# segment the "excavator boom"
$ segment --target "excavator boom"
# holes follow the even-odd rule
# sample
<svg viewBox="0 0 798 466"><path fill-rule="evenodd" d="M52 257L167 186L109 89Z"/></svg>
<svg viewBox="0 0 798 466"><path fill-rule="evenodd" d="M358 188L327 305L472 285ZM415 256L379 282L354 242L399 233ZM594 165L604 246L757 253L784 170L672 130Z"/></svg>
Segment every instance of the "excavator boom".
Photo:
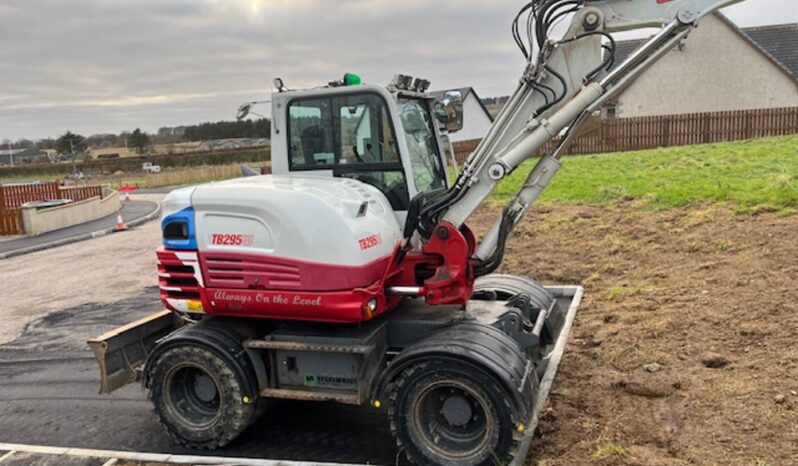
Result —
<svg viewBox="0 0 798 466"><path fill-rule="evenodd" d="M553 152L541 158L476 251L477 275L493 272L500 264L505 243L513 228L559 170L564 149L585 119L626 87L682 41L704 16L742 0L537 0L529 3L520 11L529 15L528 24L535 24L534 34L530 34L529 44L524 44L518 32L515 38L529 62L515 92L466 164L455 185L444 195L422 211L422 222L428 223L426 231L432 231L432 225L442 221L460 228L502 180L526 161L536 156L539 150L552 139L560 139ZM621 64L614 63L615 42L610 32L661 26L661 30ZM551 39L550 32L556 21L568 14L572 14L571 24L561 39Z"/></svg>

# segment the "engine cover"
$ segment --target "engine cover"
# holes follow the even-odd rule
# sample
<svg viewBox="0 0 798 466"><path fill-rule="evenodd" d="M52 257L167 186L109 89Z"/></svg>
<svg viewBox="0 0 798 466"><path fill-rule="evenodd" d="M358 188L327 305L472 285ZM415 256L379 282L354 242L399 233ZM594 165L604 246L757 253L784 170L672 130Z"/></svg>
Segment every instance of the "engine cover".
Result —
<svg viewBox="0 0 798 466"><path fill-rule="evenodd" d="M401 239L400 227L388 201L378 189L355 180L291 175L267 175L231 180L178 190L168 195L164 202L164 247L159 252L162 299L172 310L220 315L346 322L366 320L363 310L375 294L367 289L381 279L388 268L394 248ZM372 308L367 317L382 311ZM192 279L187 281L187 271L191 271ZM176 237L174 232L182 232L184 236Z"/></svg>

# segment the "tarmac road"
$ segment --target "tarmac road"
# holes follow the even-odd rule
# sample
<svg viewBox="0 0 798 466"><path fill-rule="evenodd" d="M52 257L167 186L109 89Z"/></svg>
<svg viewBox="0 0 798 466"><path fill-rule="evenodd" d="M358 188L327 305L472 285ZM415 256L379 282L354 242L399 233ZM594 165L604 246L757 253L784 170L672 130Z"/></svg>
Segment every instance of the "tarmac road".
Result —
<svg viewBox="0 0 798 466"><path fill-rule="evenodd" d="M130 296L136 296L157 283L155 252L161 241L158 221L151 221L130 230L64 246L0 260L0 344L8 343L21 335L27 325L54 312L88 303L111 303ZM153 201L152 205L161 200L162 196L157 195L138 198Z"/></svg>
<svg viewBox="0 0 798 466"><path fill-rule="evenodd" d="M141 294L108 304L85 304L53 313L28 325L21 337L0 347L0 442L54 446L181 454L198 454L175 446L157 423L149 402L137 384L126 387L110 397L97 395L99 385L96 365L85 343L86 339L159 309L158 290L154 286ZM212 454L223 456L353 463L396 464L397 451L389 432L387 419L370 409L322 403L274 401L262 419L247 430L243 436L230 447Z"/></svg>
<svg viewBox="0 0 798 466"><path fill-rule="evenodd" d="M106 232L116 227L117 223L116 213L93 221L30 237L22 237L0 242L0 255L13 255L39 246L81 238L89 239L92 233ZM126 223L135 223L153 214L158 208L158 203L147 200L132 200L121 204L120 213Z"/></svg>

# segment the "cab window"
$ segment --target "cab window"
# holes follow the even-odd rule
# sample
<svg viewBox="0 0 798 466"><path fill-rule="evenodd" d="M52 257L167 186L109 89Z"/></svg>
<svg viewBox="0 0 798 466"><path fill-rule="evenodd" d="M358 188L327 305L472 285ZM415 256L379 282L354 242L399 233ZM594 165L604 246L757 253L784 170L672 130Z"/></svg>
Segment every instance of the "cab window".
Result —
<svg viewBox="0 0 798 466"><path fill-rule="evenodd" d="M365 93L324 98L298 99L291 102L288 109L289 131L289 158L292 171L331 170L335 176L353 178L375 186L385 194L395 210L406 210L409 204L407 185L396 142L395 134L384 99L377 94Z"/></svg>
<svg viewBox="0 0 798 466"><path fill-rule="evenodd" d="M334 141L332 137L334 129L330 102L326 99L307 100L291 105L289 110L291 159L292 165L296 167L326 165L332 165L335 161Z"/></svg>
<svg viewBox="0 0 798 466"><path fill-rule="evenodd" d="M429 112L428 107L423 101L414 99L400 101L399 109L412 168L415 185L418 192L425 192L445 187L445 169L439 154L434 127L435 123Z"/></svg>

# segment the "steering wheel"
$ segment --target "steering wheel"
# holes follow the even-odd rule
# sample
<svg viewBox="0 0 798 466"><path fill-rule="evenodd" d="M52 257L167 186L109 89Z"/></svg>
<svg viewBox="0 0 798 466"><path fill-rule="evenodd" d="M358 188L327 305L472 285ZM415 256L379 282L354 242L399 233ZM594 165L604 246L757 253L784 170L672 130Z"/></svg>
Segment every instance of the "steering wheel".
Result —
<svg viewBox="0 0 798 466"><path fill-rule="evenodd" d="M357 145L353 145L352 148L354 154L356 159L359 163L365 163L364 159L361 156L358 152Z"/></svg>

